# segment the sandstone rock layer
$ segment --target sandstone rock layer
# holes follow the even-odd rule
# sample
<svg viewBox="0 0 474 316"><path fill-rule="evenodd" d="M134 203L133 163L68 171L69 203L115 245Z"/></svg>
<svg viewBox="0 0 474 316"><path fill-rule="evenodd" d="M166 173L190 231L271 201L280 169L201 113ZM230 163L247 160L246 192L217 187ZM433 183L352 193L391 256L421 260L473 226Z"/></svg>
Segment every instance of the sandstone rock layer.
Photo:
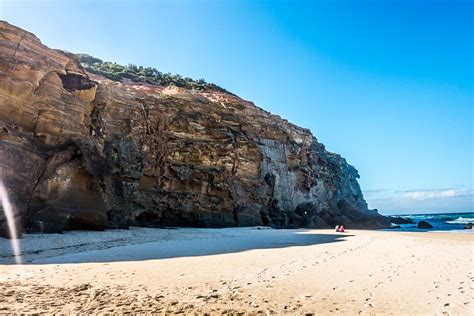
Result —
<svg viewBox="0 0 474 316"><path fill-rule="evenodd" d="M357 181L358 171L338 155L327 151L308 130L296 126L236 96L219 89L193 90L126 81L118 82L85 72L72 54L47 48L32 34L0 21L0 168L19 220L25 228L35 231L58 232L69 229L96 229L127 227L131 225L158 227L169 226L219 227L232 226L267 225L280 228L303 227L325 227L337 224L361 228L375 228L389 225L386 219L367 207Z"/></svg>

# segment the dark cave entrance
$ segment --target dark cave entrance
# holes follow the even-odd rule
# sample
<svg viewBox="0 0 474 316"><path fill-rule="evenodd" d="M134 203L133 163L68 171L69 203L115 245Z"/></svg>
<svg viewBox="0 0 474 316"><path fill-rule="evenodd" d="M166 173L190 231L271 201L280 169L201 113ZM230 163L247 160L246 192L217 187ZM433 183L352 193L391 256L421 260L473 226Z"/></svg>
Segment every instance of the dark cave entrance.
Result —
<svg viewBox="0 0 474 316"><path fill-rule="evenodd" d="M79 74L72 73L68 73L66 74L59 74L60 79L61 77L62 83L64 88L69 91L80 90L86 90L96 86L96 82L95 82L84 76Z"/></svg>
<svg viewBox="0 0 474 316"><path fill-rule="evenodd" d="M161 227L162 225L162 214L157 212L151 211L145 211L141 213L140 213L135 219L136 224L141 227Z"/></svg>

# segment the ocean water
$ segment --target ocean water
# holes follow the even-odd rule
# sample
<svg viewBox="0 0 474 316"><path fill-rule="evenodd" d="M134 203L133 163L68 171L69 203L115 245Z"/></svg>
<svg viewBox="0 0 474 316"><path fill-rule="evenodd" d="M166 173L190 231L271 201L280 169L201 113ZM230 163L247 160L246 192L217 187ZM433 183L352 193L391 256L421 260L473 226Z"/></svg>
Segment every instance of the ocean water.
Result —
<svg viewBox="0 0 474 316"><path fill-rule="evenodd" d="M402 215L392 215L405 218L409 218L413 220L416 224L400 224L401 228L395 229L388 229L394 231L418 231L422 232L427 231L446 231L458 233L474 233L474 229L464 229L464 225L468 223L474 223L474 212L465 212L463 213L454 213L432 214L424 214ZM423 220L429 223L433 226L433 229L417 229L417 223Z"/></svg>

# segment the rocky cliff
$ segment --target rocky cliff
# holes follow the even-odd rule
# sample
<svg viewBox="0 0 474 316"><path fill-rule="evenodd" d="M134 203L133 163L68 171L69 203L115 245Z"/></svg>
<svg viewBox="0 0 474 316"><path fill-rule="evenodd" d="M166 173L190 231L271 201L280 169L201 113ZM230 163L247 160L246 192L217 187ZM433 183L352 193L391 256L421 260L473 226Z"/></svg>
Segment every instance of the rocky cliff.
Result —
<svg viewBox="0 0 474 316"><path fill-rule="evenodd" d="M131 225L157 227L174 226L214 227L264 225L282 228L301 227L327 227L342 223L349 227L378 228L388 225L386 218L367 208L357 181L358 171L338 155L327 151L308 130L295 125L213 85L198 89L127 80L115 81L84 71L75 55L47 48L32 34L4 22L0 22L0 162L1 174L15 207L16 217L23 227L33 231L56 232L71 229L97 229L127 227ZM5 219L0 211L0 227Z"/></svg>

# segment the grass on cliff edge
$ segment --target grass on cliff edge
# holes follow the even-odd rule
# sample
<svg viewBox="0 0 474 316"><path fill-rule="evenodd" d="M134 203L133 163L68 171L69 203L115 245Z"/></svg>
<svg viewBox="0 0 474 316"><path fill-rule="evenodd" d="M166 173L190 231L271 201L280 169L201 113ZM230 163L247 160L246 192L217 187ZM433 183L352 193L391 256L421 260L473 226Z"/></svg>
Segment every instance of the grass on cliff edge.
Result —
<svg viewBox="0 0 474 316"><path fill-rule="evenodd" d="M197 90L205 90L212 89L225 92L230 93L224 89L212 83L208 83L203 79L195 80L188 77L183 77L179 74L163 73L152 67L137 66L133 64L129 64L126 66L121 65L114 62L105 61L87 54L73 54L85 70L91 73L103 76L111 80L120 81L123 79L129 79L135 82L166 86L174 86Z"/></svg>

